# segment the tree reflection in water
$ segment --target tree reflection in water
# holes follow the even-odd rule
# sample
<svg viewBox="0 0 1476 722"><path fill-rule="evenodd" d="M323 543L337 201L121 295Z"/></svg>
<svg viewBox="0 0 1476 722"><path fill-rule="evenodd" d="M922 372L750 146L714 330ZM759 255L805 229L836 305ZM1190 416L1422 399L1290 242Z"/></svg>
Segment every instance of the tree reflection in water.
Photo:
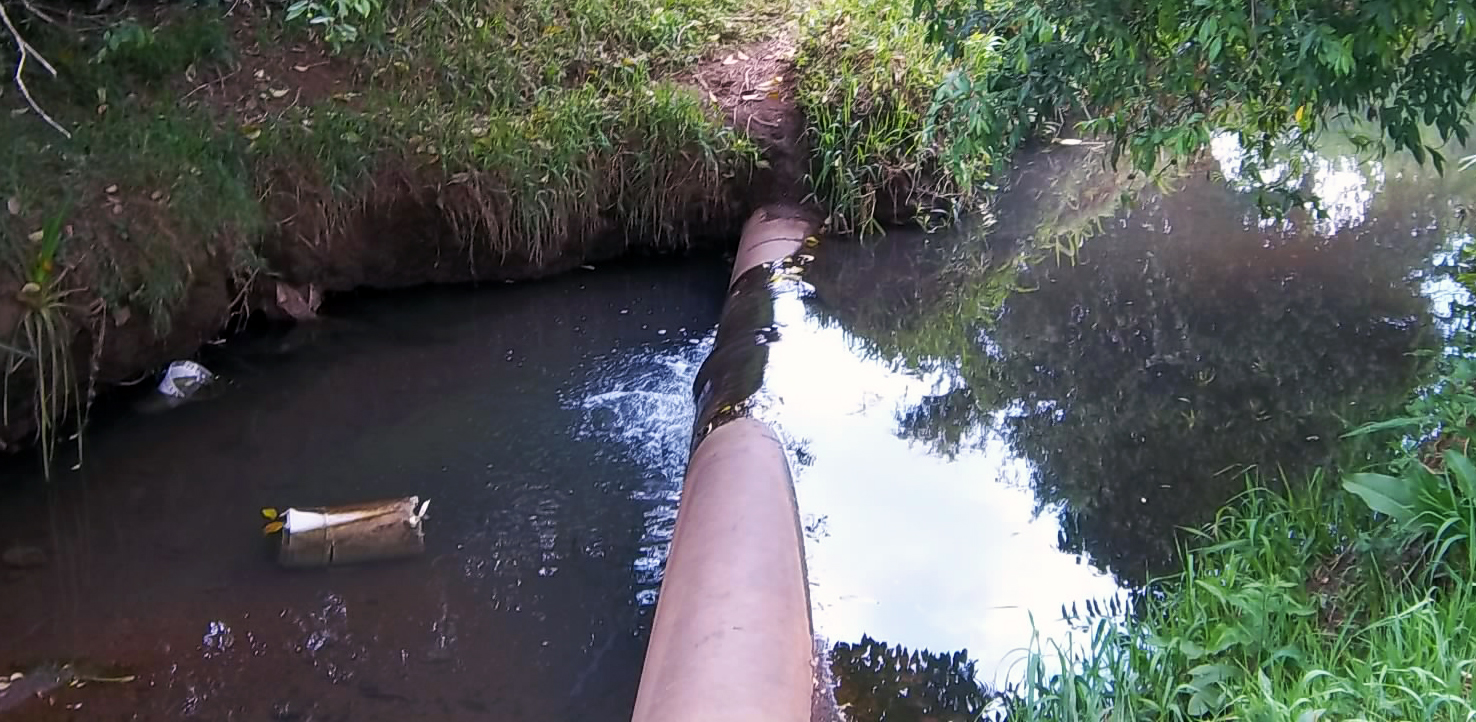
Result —
<svg viewBox="0 0 1476 722"><path fill-rule="evenodd" d="M895 235L873 246L831 243L812 271L817 315L841 325L876 355L944 378L936 393L898 412L899 434L949 456L968 449L990 434L1000 434L1035 467L1031 480L1040 511L1060 515L1062 549L1085 554L1098 567L1136 584L1173 563L1179 527L1201 524L1246 483L1242 471L1258 467L1263 478L1296 477L1332 460L1335 440L1346 424L1405 397L1418 372L1417 351L1435 341L1430 306L1419 290L1432 258L1449 240L1442 228L1461 190L1456 182L1434 181L1413 170L1378 169L1368 184L1382 184L1360 222L1330 229L1310 223L1265 224L1250 200L1203 173L1184 176L1175 192L1141 191L1136 209L1110 214L1119 176L1097 171L1074 155L1036 161L999 205L1000 225L986 233L915 239ZM1069 235L1063 224L1089 229L1076 258L1039 253L1048 224L1053 238ZM1077 198L1095 199L1096 209L1082 209Z"/></svg>
<svg viewBox="0 0 1476 722"><path fill-rule="evenodd" d="M910 650L900 645L893 647L864 635L859 643L836 643L829 654L836 704L849 722L961 722L978 720L992 697L975 681L975 666L964 651L949 653L933 653L926 650Z"/></svg>

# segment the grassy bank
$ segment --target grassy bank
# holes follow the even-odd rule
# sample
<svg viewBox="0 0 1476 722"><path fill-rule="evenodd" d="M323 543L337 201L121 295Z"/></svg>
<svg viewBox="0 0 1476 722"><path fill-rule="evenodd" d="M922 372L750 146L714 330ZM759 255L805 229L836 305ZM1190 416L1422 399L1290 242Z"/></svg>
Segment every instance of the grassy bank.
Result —
<svg viewBox="0 0 1476 722"><path fill-rule="evenodd" d="M323 4L303 18L287 19L279 7L201 3L130 7L113 15L45 19L4 0L35 52L25 78L39 110L14 91L0 99L0 326L7 367L4 445L19 444L78 405L38 389L63 389L84 378L118 381L194 349L217 333L229 314L273 304L276 281L344 287L533 274L552 263L578 263L592 243L615 238L640 249L682 249L692 236L719 231L760 152L746 136L730 129L679 75L707 51L760 36L784 6L766 1L622 0L614 3L456 0L434 3ZM413 220L390 228L384 214L403 213ZM53 79L36 70L43 56L58 71ZM305 21L320 11L338 19L319 26ZM32 320L45 320L43 335L23 333Z"/></svg>
<svg viewBox="0 0 1476 722"><path fill-rule="evenodd" d="M1476 664L1476 585L1476 551L1476 468L1469 456L1476 399L1471 393L1476 365L1468 356L1473 340L1464 334L1457 345L1463 353L1440 361L1432 379L1397 418L1359 427L1345 439L1341 468L1336 473L1255 486L1225 507L1211 525L1195 533L1181 571L1152 583L1140 598L1139 613L1131 619L1086 618L1079 621L1087 652L1036 643L1027 659L1025 680L1011 696L1010 719L1279 719L1456 720L1473 716L1472 666Z"/></svg>
<svg viewBox="0 0 1476 722"><path fill-rule="evenodd" d="M832 227L841 231L878 231L881 223L918 221L937 226L961 212L976 210L990 186L992 173L1020 143L1017 127L994 110L998 103L988 90L996 76L1006 72L993 35L979 35L966 39L957 58L946 57L928 38L925 25L914 18L912 2L840 0L818 0L807 9L801 22L797 66L800 75L798 101L807 118L812 157L811 180L816 199L832 213Z"/></svg>
<svg viewBox="0 0 1476 722"><path fill-rule="evenodd" d="M499 251L537 257L561 243L577 242L606 215L671 244L691 204L719 198L721 181L738 173L755 154L753 147L709 116L695 94L665 79L711 45L742 39L756 21L752 2L486 3L462 0L437 4L391 3L358 30L359 40L331 57L298 25L209 4L165 8L150 15L113 18L79 33L61 33L38 21L26 28L39 49L56 62L58 79L31 82L39 103L75 135L63 139L11 95L0 132L21 140L0 151L3 194L20 205L3 223L8 254L25 253L26 237L45 216L65 208L78 219L132 192L165 190L169 200L154 216L214 250L249 249L261 239L263 220L285 218L276 197L322 199L327 219L365 199L376 182L395 174L432 187L454 182L470 189L447 208L474 237ZM180 254L155 234L142 234L153 258ZM134 226L145 221L127 203L110 225ZM107 282L129 295L141 285L122 270ZM160 315L167 315L169 296L161 292Z"/></svg>

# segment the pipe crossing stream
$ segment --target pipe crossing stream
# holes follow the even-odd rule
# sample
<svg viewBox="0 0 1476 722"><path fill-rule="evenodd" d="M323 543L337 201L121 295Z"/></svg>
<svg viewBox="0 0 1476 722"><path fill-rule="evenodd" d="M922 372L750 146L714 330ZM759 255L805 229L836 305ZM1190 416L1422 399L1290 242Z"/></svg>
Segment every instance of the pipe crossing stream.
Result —
<svg viewBox="0 0 1476 722"><path fill-rule="evenodd" d="M714 347L697 376L693 389L697 407L692 449L634 713L634 722L796 722L809 719L813 684L813 635L802 534L789 463L779 433L761 418L763 377L770 345L780 339L774 320L774 300L794 281L810 257L802 251L815 242L816 223L799 209L771 204L758 210L744 227Z"/></svg>

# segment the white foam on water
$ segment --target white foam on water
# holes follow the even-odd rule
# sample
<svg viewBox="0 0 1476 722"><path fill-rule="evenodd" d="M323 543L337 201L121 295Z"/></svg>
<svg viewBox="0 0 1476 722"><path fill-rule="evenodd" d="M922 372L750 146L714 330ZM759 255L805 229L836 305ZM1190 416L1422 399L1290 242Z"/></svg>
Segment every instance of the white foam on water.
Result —
<svg viewBox="0 0 1476 722"><path fill-rule="evenodd" d="M646 505L639 554L633 565L637 587L635 598L640 606L654 605L674 525L695 411L691 388L703 360L711 350L716 333L711 333L693 343L673 344L657 350L636 351L612 357L597 367L566 405L583 413L573 434L576 439L614 445L624 457L646 473L630 492L632 498Z"/></svg>

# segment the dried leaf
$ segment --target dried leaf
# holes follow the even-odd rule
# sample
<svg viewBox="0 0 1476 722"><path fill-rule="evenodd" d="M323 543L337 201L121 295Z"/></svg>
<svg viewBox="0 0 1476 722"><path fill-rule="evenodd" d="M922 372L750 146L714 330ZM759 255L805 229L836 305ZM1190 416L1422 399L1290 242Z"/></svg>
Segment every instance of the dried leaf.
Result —
<svg viewBox="0 0 1476 722"><path fill-rule="evenodd" d="M44 237L44 232L40 230L31 233L27 235L28 240L32 242L40 242Z"/></svg>
<svg viewBox="0 0 1476 722"><path fill-rule="evenodd" d="M728 55L722 60L721 64L725 66L729 66L738 63L737 59L732 55Z"/></svg>
<svg viewBox="0 0 1476 722"><path fill-rule="evenodd" d="M117 185L109 185L105 190L106 194L112 195L117 193L119 189Z"/></svg>
<svg viewBox="0 0 1476 722"><path fill-rule="evenodd" d="M305 65L296 65L292 67L296 71L301 73L309 71L309 67Z"/></svg>
<svg viewBox="0 0 1476 722"><path fill-rule="evenodd" d="M285 526L284 522L280 521L273 521L263 526L263 535L270 535L281 531Z"/></svg>
<svg viewBox="0 0 1476 722"><path fill-rule="evenodd" d="M255 140L261 135L262 131L259 127L252 125L242 126L242 134L249 140Z"/></svg>
<svg viewBox="0 0 1476 722"><path fill-rule="evenodd" d="M19 215L21 211L21 207L19 199L15 197L10 197L7 201L7 209L11 215Z"/></svg>
<svg viewBox="0 0 1476 722"><path fill-rule="evenodd" d="M310 320L316 318L317 305L320 300L315 286L310 284L306 298L299 290L279 281L276 288L276 297L278 305L287 315L296 320L301 321Z"/></svg>
<svg viewBox="0 0 1476 722"><path fill-rule="evenodd" d="M137 676L132 674L113 677L94 677L90 676L86 678L89 681L104 683L130 683L137 680Z"/></svg>
<svg viewBox="0 0 1476 722"><path fill-rule="evenodd" d="M740 50L737 54L737 58L742 61L746 61L750 60L750 56Z"/></svg>
<svg viewBox="0 0 1476 722"><path fill-rule="evenodd" d="M284 88L279 89L272 89L269 91L272 98L277 99L285 97L290 91Z"/></svg>
<svg viewBox="0 0 1476 722"><path fill-rule="evenodd" d="M261 79L265 78L265 72L262 68L255 71L254 76L257 79Z"/></svg>
<svg viewBox="0 0 1476 722"><path fill-rule="evenodd" d="M741 99L745 101L753 101L762 99L763 95L759 93L748 93L742 95Z"/></svg>
<svg viewBox="0 0 1476 722"><path fill-rule="evenodd" d="M270 521L275 520L279 517L279 513L277 509L273 508L262 508L261 512L264 518Z"/></svg>

